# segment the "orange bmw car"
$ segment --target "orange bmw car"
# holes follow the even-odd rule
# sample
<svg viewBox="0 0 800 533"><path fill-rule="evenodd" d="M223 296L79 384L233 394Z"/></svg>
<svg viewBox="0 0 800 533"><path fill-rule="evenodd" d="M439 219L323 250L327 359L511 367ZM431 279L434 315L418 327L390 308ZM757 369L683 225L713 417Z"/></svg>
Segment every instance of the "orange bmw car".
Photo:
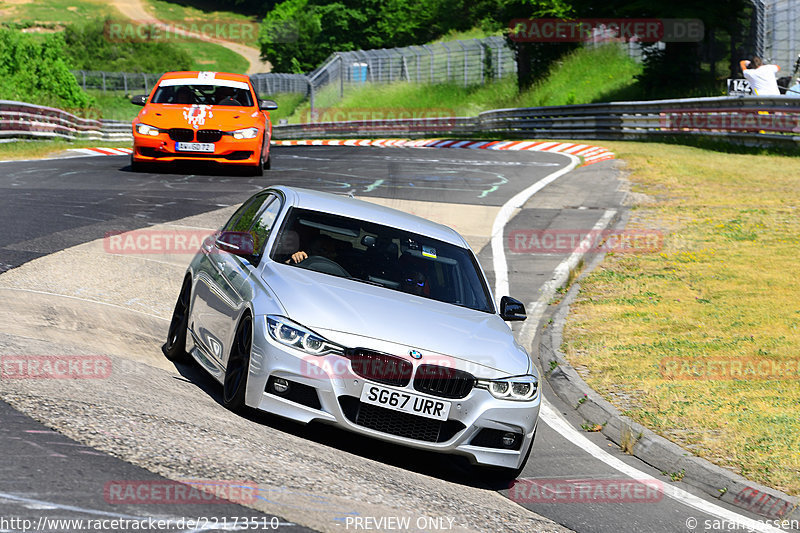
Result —
<svg viewBox="0 0 800 533"><path fill-rule="evenodd" d="M263 175L263 169L270 169L270 155L269 151L272 127L268 111L278 108L272 100L259 100L249 78L245 75L216 72L183 72L164 73L149 95L134 96L131 102L144 107L133 121L133 152L131 156L131 169L138 172L153 163L184 161L209 161L246 167L255 175Z"/></svg>

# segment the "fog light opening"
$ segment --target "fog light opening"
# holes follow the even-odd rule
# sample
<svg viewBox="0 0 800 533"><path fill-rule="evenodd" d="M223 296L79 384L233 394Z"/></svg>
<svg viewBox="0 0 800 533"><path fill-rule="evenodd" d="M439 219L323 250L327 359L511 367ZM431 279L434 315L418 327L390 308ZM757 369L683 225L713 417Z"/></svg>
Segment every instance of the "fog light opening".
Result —
<svg viewBox="0 0 800 533"><path fill-rule="evenodd" d="M505 432L501 438L501 442L504 447L509 449L513 448L516 442L517 436L515 433L509 432Z"/></svg>
<svg viewBox="0 0 800 533"><path fill-rule="evenodd" d="M290 387L289 382L282 378L274 378L272 381L272 387L273 391L277 394L284 394L288 392Z"/></svg>

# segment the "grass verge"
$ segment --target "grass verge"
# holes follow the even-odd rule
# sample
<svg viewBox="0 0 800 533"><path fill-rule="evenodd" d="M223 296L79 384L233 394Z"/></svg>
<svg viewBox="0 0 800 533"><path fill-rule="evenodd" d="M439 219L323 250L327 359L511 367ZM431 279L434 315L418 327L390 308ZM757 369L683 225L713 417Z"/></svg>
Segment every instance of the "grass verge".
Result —
<svg viewBox="0 0 800 533"><path fill-rule="evenodd" d="M4 2L4 9L0 10L0 21L18 23L24 22L63 25L82 22L88 19L109 16L117 19L121 18L121 13L114 7L107 2L100 0L70 0L24 1Z"/></svg>
<svg viewBox="0 0 800 533"><path fill-rule="evenodd" d="M192 39L173 41L176 46L185 50L193 59L192 70L199 70L221 72L243 73L247 72L250 63L242 56L218 44Z"/></svg>
<svg viewBox="0 0 800 533"><path fill-rule="evenodd" d="M319 91L315 97L315 107L321 109L354 110L377 109L391 114L391 110L417 110L425 116L473 116L483 111L501 108L577 104L636 97L635 76L641 72L641 66L632 60L618 47L612 45L595 49L581 48L569 54L553 69L552 74L545 77L528 91L518 95L515 78L507 78L484 85L465 86L455 83L427 85L407 83L347 85L341 98L339 84L332 84ZM291 123L308 122L310 103L304 102L290 119ZM364 117L354 116L353 121Z"/></svg>
<svg viewBox="0 0 800 533"><path fill-rule="evenodd" d="M158 0L144 0L145 7L156 19L167 22L173 22L185 24L191 24L192 22L217 23L244 22L252 21L252 18L242 14L228 11L220 11L215 9L216 5L214 2L208 2L209 6L207 9L203 9L183 3L177 3L172 1Z"/></svg>
<svg viewBox="0 0 800 533"><path fill-rule="evenodd" d="M796 157L724 153L692 147L652 143L603 142L627 163L636 205L628 228L663 231L664 247L655 253L610 255L583 283L566 325L563 348L570 362L583 373L587 382L627 415L696 454L753 480L795 495L800 494L800 373L797 347L800 343L800 278L795 274L800 231L797 194L800 183ZM732 362L743 365L742 373L720 371Z"/></svg>
<svg viewBox="0 0 800 533"><path fill-rule="evenodd" d="M52 157L66 150L74 148L105 147L130 147L130 142L126 141L116 141L110 142L83 140L78 141L56 140L33 140L29 141L16 141L0 143L0 160L10 160L33 159Z"/></svg>

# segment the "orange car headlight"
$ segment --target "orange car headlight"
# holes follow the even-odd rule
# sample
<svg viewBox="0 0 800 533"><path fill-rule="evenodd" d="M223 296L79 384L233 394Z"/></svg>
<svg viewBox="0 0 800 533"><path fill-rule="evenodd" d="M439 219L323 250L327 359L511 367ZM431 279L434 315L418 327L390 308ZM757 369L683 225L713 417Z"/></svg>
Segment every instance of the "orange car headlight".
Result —
<svg viewBox="0 0 800 533"><path fill-rule="evenodd" d="M251 128L246 128L238 130L231 132L232 136L236 139L251 139L257 137L259 132L258 128L250 127Z"/></svg>
<svg viewBox="0 0 800 533"><path fill-rule="evenodd" d="M136 124L137 133L144 135L157 136L161 131L160 129L143 123Z"/></svg>

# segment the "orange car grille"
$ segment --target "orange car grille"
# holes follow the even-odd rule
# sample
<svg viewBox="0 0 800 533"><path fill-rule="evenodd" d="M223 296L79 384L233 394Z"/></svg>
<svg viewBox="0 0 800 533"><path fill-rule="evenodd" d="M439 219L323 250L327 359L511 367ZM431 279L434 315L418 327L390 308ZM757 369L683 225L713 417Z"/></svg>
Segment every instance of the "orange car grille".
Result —
<svg viewBox="0 0 800 533"><path fill-rule="evenodd" d="M223 132L219 130L197 130L197 142L216 142L220 140L222 136Z"/></svg>
<svg viewBox="0 0 800 533"><path fill-rule="evenodd" d="M185 142L189 142L194 140L194 132L192 129L180 128L172 128L168 130L169 137L174 141Z"/></svg>

